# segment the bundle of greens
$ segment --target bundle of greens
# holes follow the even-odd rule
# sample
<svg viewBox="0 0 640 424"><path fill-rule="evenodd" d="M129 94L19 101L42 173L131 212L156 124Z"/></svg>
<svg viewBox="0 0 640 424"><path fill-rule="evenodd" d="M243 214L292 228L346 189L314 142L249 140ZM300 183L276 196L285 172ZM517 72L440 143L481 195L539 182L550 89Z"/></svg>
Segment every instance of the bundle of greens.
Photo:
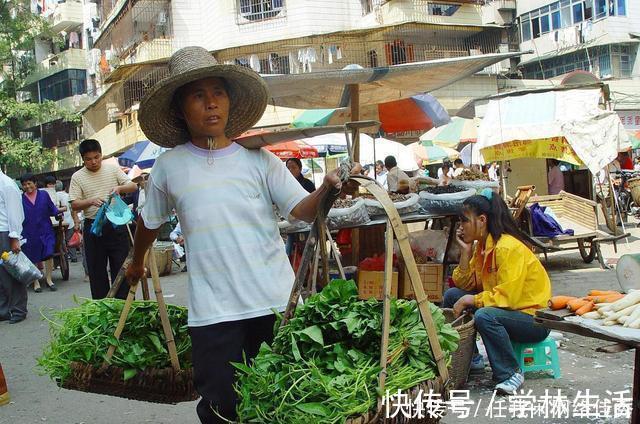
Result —
<svg viewBox="0 0 640 424"><path fill-rule="evenodd" d="M117 346L110 364L124 369L124 380L130 379L139 371L149 368L166 368L171 366L165 338L162 328L157 303L152 301L134 301L119 341L115 339L114 332L125 302L117 299L104 299L100 300L86 300L77 307L54 313L55 320L49 320L52 339L38 360L39 369L61 384L71 374L71 362L80 362L98 366L104 363L107 350L112 343ZM191 368L191 344L187 327L187 308L167 304L169 318L174 335L179 361L184 368Z"/></svg>
<svg viewBox="0 0 640 424"><path fill-rule="evenodd" d="M334 280L319 293L309 298L305 304L298 307L293 318L279 330L271 347L264 344L252 364L234 364L238 370L237 391L239 395L238 415L241 422L282 423L300 423L312 419L314 423L342 423L350 417L361 415L375 408L378 398L382 394L377 393L382 326L382 303L373 299L364 301L358 299L354 281ZM392 393L410 388L436 377L437 369L429 344L427 335L415 301L397 300L391 301L389 349L387 367L388 374L385 387ZM450 361L450 354L457 349L459 338L457 331L447 324L441 311L431 303L431 310L441 346Z"/></svg>

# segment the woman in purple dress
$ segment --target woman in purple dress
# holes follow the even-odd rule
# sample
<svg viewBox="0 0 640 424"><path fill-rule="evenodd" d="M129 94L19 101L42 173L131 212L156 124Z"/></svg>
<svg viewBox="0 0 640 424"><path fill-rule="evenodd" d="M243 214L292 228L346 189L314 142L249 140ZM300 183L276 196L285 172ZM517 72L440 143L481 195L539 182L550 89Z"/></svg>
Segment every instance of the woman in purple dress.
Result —
<svg viewBox="0 0 640 424"><path fill-rule="evenodd" d="M22 236L26 239L26 243L22 246L22 250L30 260L41 269L44 261L46 282L51 291L55 291L56 287L52 281L53 261L53 256L55 244L55 235L50 217L58 216L60 213L46 191L38 189L33 175L25 174L20 179L24 192L22 198L25 220L24 218ZM34 291L38 293L43 292L37 279L34 283Z"/></svg>

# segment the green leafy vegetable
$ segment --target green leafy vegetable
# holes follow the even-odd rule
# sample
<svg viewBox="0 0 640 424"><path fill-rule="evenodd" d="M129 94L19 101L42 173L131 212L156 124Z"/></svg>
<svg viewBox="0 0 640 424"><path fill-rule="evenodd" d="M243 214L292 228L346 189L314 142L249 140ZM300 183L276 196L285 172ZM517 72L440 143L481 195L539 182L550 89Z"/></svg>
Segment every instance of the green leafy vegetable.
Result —
<svg viewBox="0 0 640 424"><path fill-rule="evenodd" d="M316 423L342 423L350 417L363 414L375 408L378 396L379 356L382 332L382 303L373 299L364 301L358 299L354 281L334 280L319 293L309 298L305 304L298 307L293 318L279 330L271 348L264 343L252 364L235 364L238 376L236 388L239 396L238 415L242 423L296 423L312 421ZM426 380L435 378L437 369L424 327L415 301L391 300L390 327L386 388L393 392L410 388ZM442 348L450 361L450 353L457 349L459 338L458 332L445 322L445 317L435 305L429 304Z"/></svg>
<svg viewBox="0 0 640 424"><path fill-rule="evenodd" d="M86 300L77 307L54 313L54 320L50 322L51 341L45 348L43 354L38 360L39 368L53 379L63 381L71 373L70 362L79 362L100 365L105 361L106 352L112 343L117 347L110 364L124 369L124 380L128 380L146 368L165 368L171 366L156 301L134 301L130 310L125 327L118 342L113 335L125 301L114 299L101 300ZM173 331L180 363L185 368L191 368L191 344L187 327L187 308L167 304L170 323Z"/></svg>

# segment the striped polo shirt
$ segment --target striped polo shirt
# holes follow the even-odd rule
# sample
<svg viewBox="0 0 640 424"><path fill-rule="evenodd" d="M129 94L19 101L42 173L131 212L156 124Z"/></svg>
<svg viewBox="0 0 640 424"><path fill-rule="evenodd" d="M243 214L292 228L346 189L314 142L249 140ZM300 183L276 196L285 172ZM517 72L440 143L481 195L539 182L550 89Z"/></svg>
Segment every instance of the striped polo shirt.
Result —
<svg viewBox="0 0 640 424"><path fill-rule="evenodd" d="M71 202L78 200L86 200L94 198L99 198L105 201L115 187L130 182L130 180L119 167L109 164L102 164L99 170L95 172L89 171L85 166L72 175L69 192L69 197ZM83 210L85 218L92 219L97 215L98 208L94 206L90 206Z"/></svg>

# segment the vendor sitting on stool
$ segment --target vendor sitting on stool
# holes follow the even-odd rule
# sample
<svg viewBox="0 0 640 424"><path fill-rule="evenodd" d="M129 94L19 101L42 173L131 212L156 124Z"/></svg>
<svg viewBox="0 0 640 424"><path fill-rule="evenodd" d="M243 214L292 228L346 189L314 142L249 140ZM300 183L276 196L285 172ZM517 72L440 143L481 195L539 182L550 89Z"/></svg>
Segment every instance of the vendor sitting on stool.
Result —
<svg viewBox="0 0 640 424"><path fill-rule="evenodd" d="M454 287L444 293L443 307L452 308L457 317L465 310L474 310L475 325L484 343L492 370L497 393L514 395L524 382L523 370L520 369L510 342L540 342L548 336L550 330L534 325L533 316L536 310L545 307L551 295L550 279L540 261L522 241L515 223L504 201L490 189L484 189L481 194L466 199L463 204L461 223L455 238L461 249L460 263L453 273ZM475 347L471 370L484 370L483 358Z"/></svg>

